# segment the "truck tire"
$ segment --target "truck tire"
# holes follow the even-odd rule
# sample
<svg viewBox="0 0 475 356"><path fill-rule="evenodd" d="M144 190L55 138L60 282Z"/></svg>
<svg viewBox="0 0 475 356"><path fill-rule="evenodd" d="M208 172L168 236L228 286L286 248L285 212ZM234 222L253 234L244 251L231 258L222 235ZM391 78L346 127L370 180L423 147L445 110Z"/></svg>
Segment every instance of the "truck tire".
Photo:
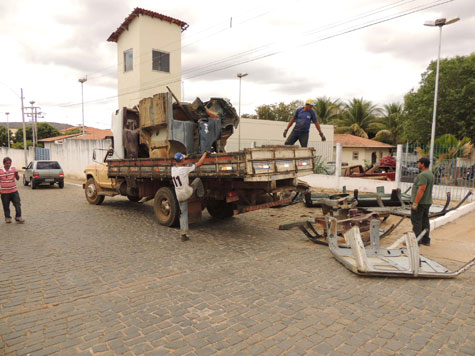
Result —
<svg viewBox="0 0 475 356"><path fill-rule="evenodd" d="M135 203L139 201L140 201L141 197L137 196L135 196L127 195L128 200Z"/></svg>
<svg viewBox="0 0 475 356"><path fill-rule="evenodd" d="M97 187L94 178L90 177L87 181L85 189L85 195L87 200L90 204L99 205L104 201L105 196L101 195L98 195Z"/></svg>
<svg viewBox="0 0 475 356"><path fill-rule="evenodd" d="M209 213L213 218L220 219L224 219L232 217L234 213L235 204L231 203L227 203L223 200L212 200L212 199L207 201L207 209Z"/></svg>
<svg viewBox="0 0 475 356"><path fill-rule="evenodd" d="M178 226L179 222L179 205L173 188L166 187L162 187L156 192L154 200L154 209L155 215L160 224L168 227L173 226Z"/></svg>
<svg viewBox="0 0 475 356"><path fill-rule="evenodd" d="M60 181L59 180L58 185L60 189L64 188L64 181Z"/></svg>

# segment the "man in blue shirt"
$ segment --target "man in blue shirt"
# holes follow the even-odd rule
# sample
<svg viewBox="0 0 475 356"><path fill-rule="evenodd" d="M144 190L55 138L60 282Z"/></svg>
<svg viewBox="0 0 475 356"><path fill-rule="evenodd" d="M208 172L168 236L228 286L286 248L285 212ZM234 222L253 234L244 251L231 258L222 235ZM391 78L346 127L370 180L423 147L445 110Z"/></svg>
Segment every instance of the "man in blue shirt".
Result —
<svg viewBox="0 0 475 356"><path fill-rule="evenodd" d="M285 138L290 127L295 123L295 126L290 135L285 142L285 145L294 145L297 140L299 140L301 147L307 147L309 135L310 125L312 121L315 125L315 126L318 131L322 141L327 141L323 133L317 120L316 114L313 108L314 103L313 99L308 99L305 104L305 106L298 109L295 113L293 118L291 119L283 133L284 138Z"/></svg>

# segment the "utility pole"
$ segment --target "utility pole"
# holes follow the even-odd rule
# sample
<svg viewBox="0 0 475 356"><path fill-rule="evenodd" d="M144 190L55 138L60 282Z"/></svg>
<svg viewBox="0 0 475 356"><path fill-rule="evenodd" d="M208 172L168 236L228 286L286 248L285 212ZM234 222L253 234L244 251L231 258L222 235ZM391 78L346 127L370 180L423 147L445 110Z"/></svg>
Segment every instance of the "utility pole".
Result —
<svg viewBox="0 0 475 356"><path fill-rule="evenodd" d="M10 149L10 141L9 124L9 114L11 113L7 112L4 114L6 115L7 123L7 148Z"/></svg>
<svg viewBox="0 0 475 356"><path fill-rule="evenodd" d="M38 136L37 121L38 115L41 115L42 113L40 110L38 113L38 109L42 109L38 106L34 106L35 102L36 101L30 101L31 107L26 107L26 109L30 109L31 111L30 113L26 113L26 115L32 118L31 120L32 124L32 137L33 147L38 146Z"/></svg>
<svg viewBox="0 0 475 356"><path fill-rule="evenodd" d="M248 75L248 73L239 73L236 75L239 79L239 119L241 122L241 84L242 78ZM238 151L240 151L241 147L241 128L242 124L240 121L238 130Z"/></svg>
<svg viewBox="0 0 475 356"><path fill-rule="evenodd" d="M84 122L84 106L83 89L83 85L87 80L87 76L83 78L81 78L78 80L81 84L81 88L82 106L82 133L83 137L85 135Z"/></svg>
<svg viewBox="0 0 475 356"><path fill-rule="evenodd" d="M30 106L31 111L31 115L29 115L32 119L32 135L33 151L35 151L36 136L35 131L35 120L36 108L34 107L35 101L30 101L31 107Z"/></svg>
<svg viewBox="0 0 475 356"><path fill-rule="evenodd" d="M24 148L24 152L25 168L28 164L27 146L26 133L25 120L24 105L23 98L24 100L23 94L23 90L21 87L21 107L22 113L23 133L23 138Z"/></svg>

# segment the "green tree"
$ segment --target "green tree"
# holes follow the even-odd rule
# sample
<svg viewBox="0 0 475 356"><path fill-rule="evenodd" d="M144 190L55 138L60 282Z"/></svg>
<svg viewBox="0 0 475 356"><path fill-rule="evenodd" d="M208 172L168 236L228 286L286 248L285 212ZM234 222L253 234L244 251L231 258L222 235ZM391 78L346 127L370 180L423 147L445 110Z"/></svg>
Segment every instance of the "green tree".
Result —
<svg viewBox="0 0 475 356"><path fill-rule="evenodd" d="M382 116L375 119L375 121L369 125L370 130L376 132L374 139L379 141L388 143L393 145L397 144L402 132L403 114L403 104L395 102L388 104L384 105L382 111Z"/></svg>
<svg viewBox="0 0 475 356"><path fill-rule="evenodd" d="M6 127L0 125L0 146L7 147L8 147L8 131ZM10 140L12 137L11 131L10 130Z"/></svg>
<svg viewBox="0 0 475 356"><path fill-rule="evenodd" d="M318 119L320 124L326 124L338 118L340 114L342 105L339 99L333 100L327 97L321 97L316 99L314 109L316 111Z"/></svg>
<svg viewBox="0 0 475 356"><path fill-rule="evenodd" d="M15 143L23 143L23 128L20 126L18 130L16 132L14 140ZM30 126L26 126L25 129L26 133L26 137L27 141L30 140L32 140L32 127Z"/></svg>
<svg viewBox="0 0 475 356"><path fill-rule="evenodd" d="M38 140L51 137L60 136L61 132L48 123L37 123ZM18 143L23 141L23 130L21 127L16 133L14 141ZM27 126L25 130L26 132L26 136L27 140L33 140L32 130L32 126Z"/></svg>
<svg viewBox="0 0 475 356"><path fill-rule="evenodd" d="M287 104L282 102L268 105L267 104L259 106L255 109L256 113L257 119L261 120L284 121L289 121L293 116L298 107L303 105L302 101L297 100Z"/></svg>
<svg viewBox="0 0 475 356"><path fill-rule="evenodd" d="M39 123L37 124L38 138L39 140L51 137L54 137L62 135L61 132L54 127L48 123Z"/></svg>
<svg viewBox="0 0 475 356"><path fill-rule="evenodd" d="M357 136L368 138L368 133L370 128L370 124L374 122L379 112L378 107L369 101L365 101L363 98L359 99L354 98L344 105L343 110L337 119L332 120L332 124L336 125L335 133L348 133Z"/></svg>
<svg viewBox="0 0 475 356"><path fill-rule="evenodd" d="M475 143L475 54L440 60L440 73L438 95L436 123L436 137L445 134L452 134L459 138L468 137ZM407 118L404 124L404 136L410 142L426 144L430 142L433 108L436 68L436 62L432 61L422 75L419 89L410 91L405 97L404 107Z"/></svg>

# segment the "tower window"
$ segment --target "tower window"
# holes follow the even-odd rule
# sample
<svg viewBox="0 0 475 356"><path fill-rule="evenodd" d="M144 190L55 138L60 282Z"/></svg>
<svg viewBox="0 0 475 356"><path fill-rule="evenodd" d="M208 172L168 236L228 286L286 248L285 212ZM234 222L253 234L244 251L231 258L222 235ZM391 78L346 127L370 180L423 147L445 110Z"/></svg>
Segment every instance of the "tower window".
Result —
<svg viewBox="0 0 475 356"><path fill-rule="evenodd" d="M152 54L152 68L154 71L169 72L170 72L170 55L169 53L161 52L153 49Z"/></svg>

